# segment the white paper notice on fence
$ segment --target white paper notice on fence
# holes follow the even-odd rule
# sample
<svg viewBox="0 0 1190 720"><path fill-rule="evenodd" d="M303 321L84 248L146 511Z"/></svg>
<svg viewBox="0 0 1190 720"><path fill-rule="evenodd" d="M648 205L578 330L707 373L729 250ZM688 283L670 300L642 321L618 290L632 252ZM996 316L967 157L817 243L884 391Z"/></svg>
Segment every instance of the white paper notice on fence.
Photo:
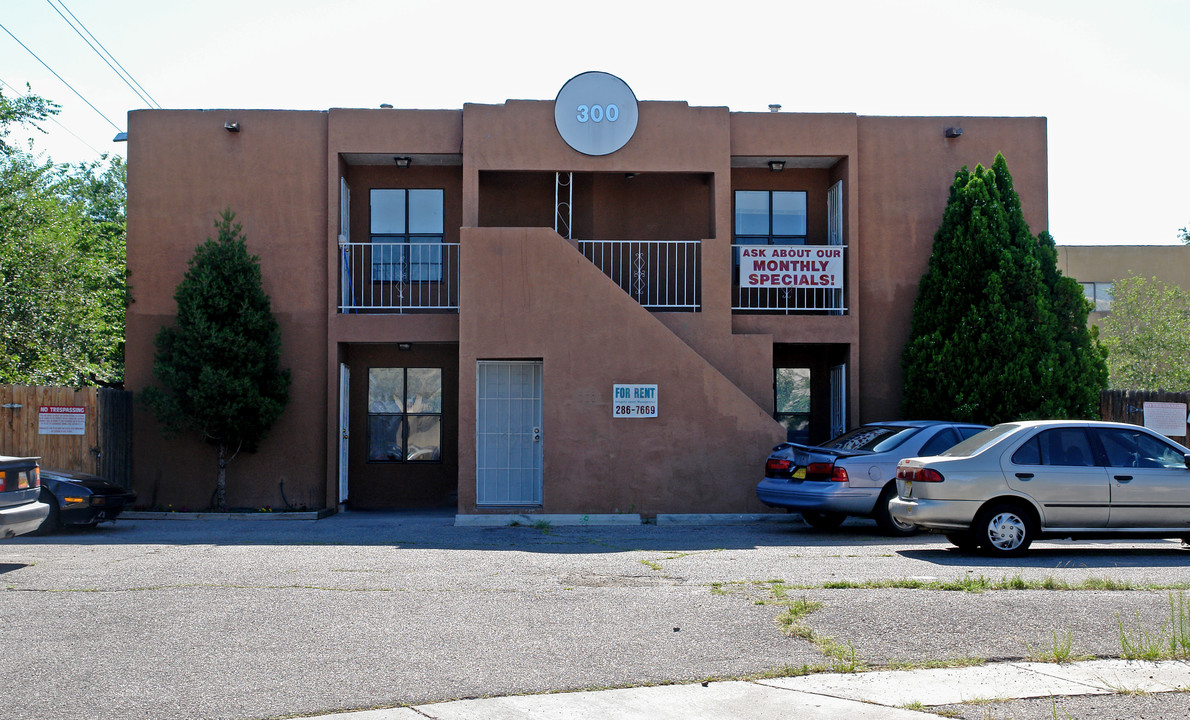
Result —
<svg viewBox="0 0 1190 720"><path fill-rule="evenodd" d="M843 248L828 246L746 246L740 248L740 286L755 288L808 288L839 289L843 288Z"/></svg>
<svg viewBox="0 0 1190 720"><path fill-rule="evenodd" d="M1144 423L1145 427L1163 435L1174 437L1184 437L1187 433L1187 403L1156 402L1143 402Z"/></svg>
<svg viewBox="0 0 1190 720"><path fill-rule="evenodd" d="M82 406L39 406L39 417L38 432L42 435L85 435L86 429L86 408Z"/></svg>

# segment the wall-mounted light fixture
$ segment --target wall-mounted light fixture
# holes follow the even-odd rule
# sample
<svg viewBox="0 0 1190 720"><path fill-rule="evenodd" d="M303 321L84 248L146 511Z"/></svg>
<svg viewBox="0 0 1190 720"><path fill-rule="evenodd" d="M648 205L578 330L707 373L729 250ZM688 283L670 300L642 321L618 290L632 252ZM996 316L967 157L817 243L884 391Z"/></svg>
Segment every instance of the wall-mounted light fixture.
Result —
<svg viewBox="0 0 1190 720"><path fill-rule="evenodd" d="M412 348L412 343L404 342L398 344L398 349L401 351L410 351Z"/></svg>
<svg viewBox="0 0 1190 720"><path fill-rule="evenodd" d="M411 158L407 156L398 156L393 158L397 167L402 169L409 168L411 164Z"/></svg>
<svg viewBox="0 0 1190 720"><path fill-rule="evenodd" d="M236 133L240 132L240 125L238 121L226 121L223 128L229 132Z"/></svg>
<svg viewBox="0 0 1190 720"><path fill-rule="evenodd" d="M947 127L944 134L946 138L950 139L957 138L962 135L963 131L961 127Z"/></svg>
<svg viewBox="0 0 1190 720"><path fill-rule="evenodd" d="M769 160L767 164L770 170L774 172L783 171L785 167L786 163L784 160Z"/></svg>
<svg viewBox="0 0 1190 720"><path fill-rule="evenodd" d="M775 104L768 104L768 108L770 112L775 113L780 112L782 105L774 103Z"/></svg>
<svg viewBox="0 0 1190 720"><path fill-rule="evenodd" d="M381 109L393 109L393 105L389 103L382 103L380 106Z"/></svg>

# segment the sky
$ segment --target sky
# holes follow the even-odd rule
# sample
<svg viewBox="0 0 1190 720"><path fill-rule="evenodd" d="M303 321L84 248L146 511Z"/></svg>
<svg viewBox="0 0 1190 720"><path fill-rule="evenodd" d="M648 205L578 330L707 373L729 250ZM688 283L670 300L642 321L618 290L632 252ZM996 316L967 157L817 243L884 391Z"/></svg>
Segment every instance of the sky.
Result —
<svg viewBox="0 0 1190 720"><path fill-rule="evenodd" d="M862 115L1043 116L1048 118L1050 230L1059 244L1174 244L1190 216L1190 0L780 0L587 2L354 0L0 0L0 91L38 94L62 104L61 114L34 138L35 150L58 162L77 162L126 151L113 137L126 128L127 111L158 105L165 108L264 108L320 110L337 107L461 108L464 103L500 103L508 99L553 99L566 80L586 70L604 70L624 79L640 100L670 100L762 113L773 102L788 112L854 112ZM141 99L61 16L77 18L151 98Z"/></svg>

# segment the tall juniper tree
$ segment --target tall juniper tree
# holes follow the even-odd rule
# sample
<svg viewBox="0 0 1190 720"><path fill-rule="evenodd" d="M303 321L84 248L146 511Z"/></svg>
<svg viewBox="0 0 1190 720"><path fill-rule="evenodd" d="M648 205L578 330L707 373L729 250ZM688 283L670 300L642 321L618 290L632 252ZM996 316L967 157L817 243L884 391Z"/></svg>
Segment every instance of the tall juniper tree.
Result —
<svg viewBox="0 0 1190 720"><path fill-rule="evenodd" d="M288 399L290 372L280 368L281 336L268 296L263 289L259 257L249 255L240 223L234 223L235 215L228 208L215 223L219 236L200 245L189 262L189 268L176 291L177 312L176 327L163 327L156 337L154 373L162 386L145 388L143 399L153 410L169 435L191 430L217 448L217 477L213 505L226 510L226 467L241 450L254 451L283 411Z"/></svg>
<svg viewBox="0 0 1190 720"><path fill-rule="evenodd" d="M1089 307L1077 283L1058 272L1053 241L1047 232L1036 238L1030 234L1004 158L998 154L991 168L961 169L955 177L927 270L920 283L910 335L902 356L904 380L903 413L915 417L935 417L991 423L1034 417L1094 417L1098 411L1098 391L1107 385L1103 351L1085 324Z"/></svg>

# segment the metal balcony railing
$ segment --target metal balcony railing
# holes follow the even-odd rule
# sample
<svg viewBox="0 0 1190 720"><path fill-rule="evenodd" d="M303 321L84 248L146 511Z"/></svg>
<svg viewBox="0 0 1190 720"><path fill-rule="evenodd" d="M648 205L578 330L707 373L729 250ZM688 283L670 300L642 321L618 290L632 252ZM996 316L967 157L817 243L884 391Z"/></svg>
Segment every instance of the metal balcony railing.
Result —
<svg viewBox="0 0 1190 720"><path fill-rule="evenodd" d="M428 242L394 242L390 243L340 243L338 247L340 258L340 293L339 312L344 313L397 313L423 311L436 312L457 312L459 299L458 288L458 243Z"/></svg>
<svg viewBox="0 0 1190 720"><path fill-rule="evenodd" d="M701 308L700 277L701 241L609 241L579 240L578 245L581 253L590 260L613 281L645 308L660 311L697 311Z"/></svg>
<svg viewBox="0 0 1190 720"><path fill-rule="evenodd" d="M732 244L733 267L732 310L738 313L824 314L833 315L847 314L845 285L843 281L847 245L762 246L743 244ZM781 260L769 260L776 263L771 274L781 278L759 284L769 286L751 287L746 276L751 274L747 257L742 257L742 250L760 248L808 251L806 256L783 265ZM838 255L828 263L817 257L817 250L829 251L830 256Z"/></svg>

